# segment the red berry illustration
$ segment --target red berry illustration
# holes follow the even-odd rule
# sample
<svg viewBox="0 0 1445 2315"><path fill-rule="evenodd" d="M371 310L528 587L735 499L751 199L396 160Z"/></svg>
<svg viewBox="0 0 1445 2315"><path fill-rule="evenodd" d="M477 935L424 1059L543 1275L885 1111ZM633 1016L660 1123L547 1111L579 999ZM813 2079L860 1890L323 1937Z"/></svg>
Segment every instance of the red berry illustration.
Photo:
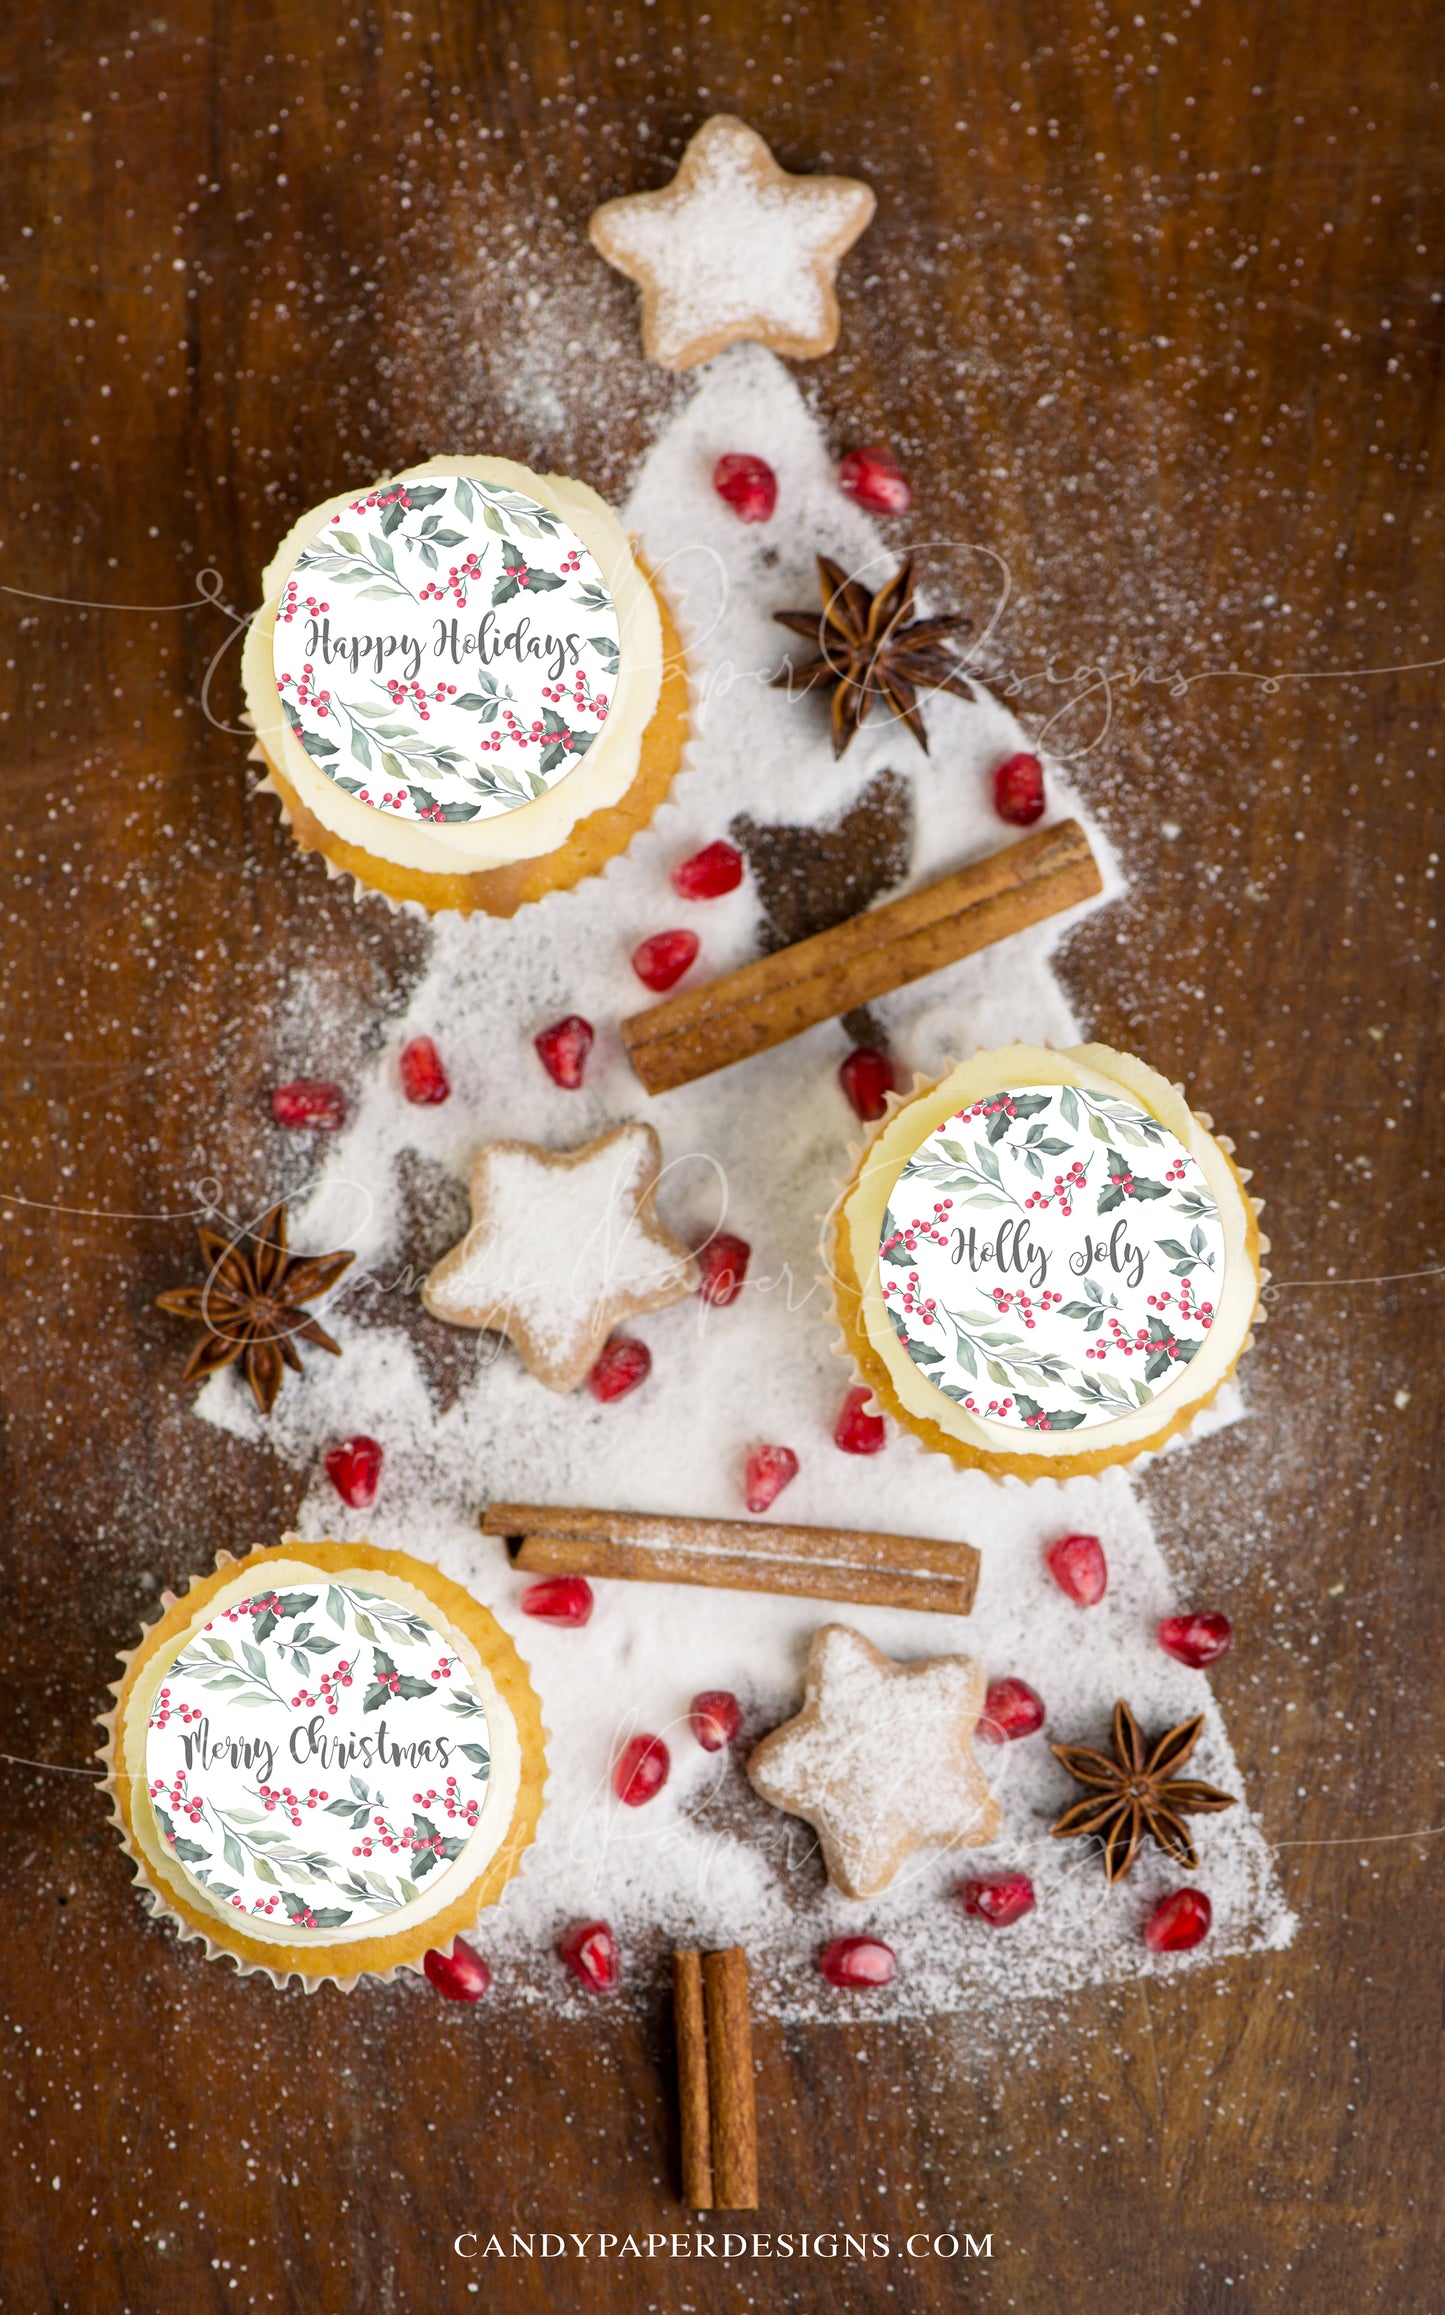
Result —
<svg viewBox="0 0 1445 2315"><path fill-rule="evenodd" d="M617 1984L619 1972L618 1949L613 1931L605 1921L595 1920L577 1923L563 1935L558 1946L559 1955L587 1990L598 1992L609 1990Z"/></svg>
<svg viewBox="0 0 1445 2315"><path fill-rule="evenodd" d="M542 1579L530 1585L521 1595L520 1606L524 1613L538 1620L571 1628L582 1628L590 1619L595 1603L593 1589L585 1576L565 1575Z"/></svg>
<svg viewBox="0 0 1445 2315"><path fill-rule="evenodd" d="M660 1790L667 1780L670 1768L670 1755L662 1739L652 1735L638 1735L627 1742L618 1757L613 1774L613 1786L619 1800L631 1807L643 1806Z"/></svg>
<svg viewBox="0 0 1445 2315"><path fill-rule="evenodd" d="M760 457L744 453L728 453L719 458L713 470L713 484L717 493L734 511L742 522L751 524L767 522L774 513L777 496L777 480L773 469Z"/></svg>
<svg viewBox="0 0 1445 2315"><path fill-rule="evenodd" d="M302 1080L273 1089L271 1100L272 1115L276 1123L289 1129L336 1131L346 1122L347 1100L343 1088L334 1082Z"/></svg>
<svg viewBox="0 0 1445 2315"><path fill-rule="evenodd" d="M845 1452L860 1455L873 1455L886 1445L886 1428L883 1418L878 1414L865 1411L872 1394L866 1387L854 1387L847 1392L835 1424L833 1435L835 1444Z"/></svg>
<svg viewBox="0 0 1445 2315"><path fill-rule="evenodd" d="M820 1954L818 1965L827 1981L837 1988L856 1991L873 1989L889 1984L896 1974L896 1956L892 1948L880 1939L865 1935L850 1935L833 1940Z"/></svg>
<svg viewBox="0 0 1445 2315"><path fill-rule="evenodd" d="M383 1460L383 1447L375 1439L365 1435L357 1435L332 1446L325 1455L325 1468L340 1497L348 1506L358 1509L369 1509L376 1501Z"/></svg>
<svg viewBox="0 0 1445 2315"><path fill-rule="evenodd" d="M1092 1535L1071 1532L1048 1547L1045 1557L1051 1572L1062 1590L1078 1605L1088 1607L1096 1604L1104 1597L1108 1580L1107 1562L1099 1539Z"/></svg>
<svg viewBox="0 0 1445 2315"><path fill-rule="evenodd" d="M996 767L993 776L994 805L999 817L1013 825L1030 826L1042 816L1045 806L1042 764L1036 756L1021 752L1010 757Z"/></svg>
<svg viewBox="0 0 1445 2315"><path fill-rule="evenodd" d="M1178 1661L1193 1668L1202 1668L1219 1660L1230 1648L1232 1641L1232 1625L1221 1613L1171 1615L1158 1622L1157 1633L1160 1646Z"/></svg>
<svg viewBox="0 0 1445 2315"><path fill-rule="evenodd" d="M708 1752L719 1752L735 1737L741 1724L741 1709L735 1695L728 1691L706 1691L692 1698L689 1715L691 1727L699 1745Z"/></svg>
<svg viewBox="0 0 1445 2315"><path fill-rule="evenodd" d="M631 961L634 971L646 987L657 993L665 992L674 986L690 968L698 954L700 943L696 933L685 929L673 929L646 938L633 952Z"/></svg>
<svg viewBox="0 0 1445 2315"><path fill-rule="evenodd" d="M840 489L866 511L885 516L907 513L912 505L912 489L890 450L884 445L872 444L850 452L839 463L837 472Z"/></svg>
<svg viewBox="0 0 1445 2315"><path fill-rule="evenodd" d="M705 900L723 896L739 887L743 874L743 858L740 851L724 840L716 840L673 868L670 880L681 897L691 900Z"/></svg>
<svg viewBox="0 0 1445 2315"><path fill-rule="evenodd" d="M492 1973L486 1961L461 1939L456 1938L450 1956L432 1948L424 1955L423 1966L426 1975L437 1991L449 2000L471 2002L480 1999L488 1990L492 1981Z"/></svg>
<svg viewBox="0 0 1445 2315"><path fill-rule="evenodd" d="M1212 1922L1212 1904L1207 1894L1193 1888L1181 1888L1162 1899L1154 1908L1143 1927L1144 1940L1153 1952L1168 1952L1188 1950L1199 1944L1209 1932Z"/></svg>
<svg viewBox="0 0 1445 2315"><path fill-rule="evenodd" d="M984 1920L994 1927L1007 1927L1035 1908L1036 1901L1034 1888L1030 1878L1022 1873L988 1878L967 1878L958 1885L957 1892L966 1913Z"/></svg>
<svg viewBox="0 0 1445 2315"><path fill-rule="evenodd" d="M975 1729L979 1740L997 1744L1014 1741L1037 1732L1044 1724L1045 1710L1042 1700L1031 1686L1018 1677L1008 1676L991 1682L986 1692L983 1710Z"/></svg>
<svg viewBox="0 0 1445 2315"><path fill-rule="evenodd" d="M751 1251L749 1243L734 1234L718 1233L695 1252L700 1274L699 1293L703 1300L716 1307L726 1307L735 1301L742 1291Z"/></svg>
<svg viewBox="0 0 1445 2315"><path fill-rule="evenodd" d="M431 1037L421 1036L410 1041L402 1051L399 1064L403 1091L408 1102L417 1105L435 1105L448 1100L451 1087L437 1047Z"/></svg>
<svg viewBox="0 0 1445 2315"><path fill-rule="evenodd" d="M608 1341L588 1377L588 1386L593 1396L603 1403L611 1403L626 1395L645 1380L651 1369L651 1355L646 1344L637 1339L618 1335Z"/></svg>
<svg viewBox="0 0 1445 2315"><path fill-rule="evenodd" d="M593 1026L582 1017L574 1014L565 1017L537 1034L534 1040L535 1047L550 1076L558 1086L571 1090L581 1088L586 1061L594 1040Z"/></svg>
<svg viewBox="0 0 1445 2315"><path fill-rule="evenodd" d="M844 1091L855 1112L861 1120L872 1121L884 1116L887 1095L897 1087L892 1059L879 1049L865 1046L852 1050L840 1065L838 1075Z"/></svg>
<svg viewBox="0 0 1445 2315"><path fill-rule="evenodd" d="M748 1511L757 1514L766 1511L797 1474L799 1467L798 1458L792 1449L783 1445L762 1444L753 1448L748 1456L745 1469L745 1498Z"/></svg>

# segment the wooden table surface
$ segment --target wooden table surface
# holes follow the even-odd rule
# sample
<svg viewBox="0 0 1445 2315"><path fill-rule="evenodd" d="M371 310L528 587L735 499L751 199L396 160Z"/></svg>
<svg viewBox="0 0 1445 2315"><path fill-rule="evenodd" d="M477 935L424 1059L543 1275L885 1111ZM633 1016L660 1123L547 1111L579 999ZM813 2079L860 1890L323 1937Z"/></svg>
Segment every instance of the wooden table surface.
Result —
<svg viewBox="0 0 1445 2315"><path fill-rule="evenodd" d="M1146 1482L1181 1588L1234 1618L1237 1642L1214 1679L1252 1796L1302 1921L1289 1951L1040 2005L982 2044L969 2021L760 2035L763 2231L888 2230L890 2259L468 2266L450 2248L461 2229L671 2231L680 2224L662 1996L633 2024L602 2013L585 2027L385 1990L280 1997L148 1924L91 1781L3 1763L0 2304L21 2311L942 2308L963 2300L1044 2315L1445 2306L1436 2242L1441 1812L1430 1727L1441 1651L1438 851L1444 851L1435 664L1445 649L1437 495L1444 240L1435 11L1412 0L1366 15L1329 1L470 6L439 0L329 11L287 0L84 0L10 13L1 33L5 710L3 1752L72 1768L89 1757L118 1646L164 1585L270 1537L298 1500L298 1474L201 1424L180 1387L178 1340L153 1295L187 1273L196 1183L259 1200L286 1165L268 1087L311 1066L297 988L322 985L343 1032L328 1075L357 1065L401 1003L426 937L376 904L357 907L278 831L235 738L206 720L202 687L227 626L197 574L242 610L295 512L343 485L445 449L482 447L617 487L675 389L638 351L632 295L582 239L596 200L670 175L681 141L712 110L758 125L786 165L868 177L880 211L845 273L840 350L806 374L831 440L888 438L945 536L1007 559L1013 593L997 671L1034 727L1074 758L1132 876L1129 898L1082 929L1065 959L1092 1030L1186 1080L1259 1171L1280 1277L1248 1375L1249 1420ZM602 383L550 400L571 330L611 328L619 349ZM989 2236L991 2257L906 2260L913 2228ZM981 608L980 559L959 552L950 583ZM233 653L211 699L221 725L238 707Z"/></svg>

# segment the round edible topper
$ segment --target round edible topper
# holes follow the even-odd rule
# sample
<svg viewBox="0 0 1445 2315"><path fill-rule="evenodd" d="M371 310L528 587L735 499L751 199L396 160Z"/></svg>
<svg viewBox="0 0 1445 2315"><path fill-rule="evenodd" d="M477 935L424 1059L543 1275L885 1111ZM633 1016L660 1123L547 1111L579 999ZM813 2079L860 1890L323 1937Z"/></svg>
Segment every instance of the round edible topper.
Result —
<svg viewBox="0 0 1445 2315"><path fill-rule="evenodd" d="M328 517L297 558L276 610L272 659L278 694L295 737L317 768L365 805L422 823L489 819L525 806L565 779L604 727L619 668L619 626L615 602L588 547L555 513L525 494L475 477L438 475L380 486Z"/></svg>
<svg viewBox="0 0 1445 2315"><path fill-rule="evenodd" d="M391 1596L324 1577L299 1589L264 1590L218 1611L172 1661L158 1690L147 1725L145 1757L149 1802L166 1848L214 1901L304 1933L381 1919L416 1901L426 1881L462 1855L487 1802L490 1750L486 1710L449 1638Z"/></svg>
<svg viewBox="0 0 1445 2315"><path fill-rule="evenodd" d="M901 1346L935 1388L982 1420L1024 1430L1065 1431L1115 1422L1170 1390L1200 1348L1220 1305L1226 1244L1220 1214L1203 1173L1184 1145L1147 1110L1122 1097L1059 1084L997 1091L971 1103L934 1130L909 1159L894 1185L879 1240L880 1292Z"/></svg>

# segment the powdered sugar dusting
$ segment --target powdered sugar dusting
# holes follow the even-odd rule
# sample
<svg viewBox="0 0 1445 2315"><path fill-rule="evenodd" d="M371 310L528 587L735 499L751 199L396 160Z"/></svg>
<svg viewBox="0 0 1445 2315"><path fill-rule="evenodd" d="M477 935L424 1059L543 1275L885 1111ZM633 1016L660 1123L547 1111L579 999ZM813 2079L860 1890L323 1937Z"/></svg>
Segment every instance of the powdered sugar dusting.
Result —
<svg viewBox="0 0 1445 2315"><path fill-rule="evenodd" d="M647 458L626 513L692 632L699 729L686 770L650 830L603 876L500 922L442 918L405 1020L395 1022L295 1228L298 1245L354 1245L371 1280L327 1315L345 1353L289 1380L268 1430L276 1446L318 1473L296 1519L302 1533L361 1536L435 1560L496 1610L529 1659L550 1730L548 1807L527 1870L480 1934L502 1997L584 2005L550 1949L569 1920L605 1914L624 1947L624 1981L651 1995L654 1955L667 1941L745 1942L762 2006L785 2018L840 2014L813 1961L826 1937L867 1927L896 1947L900 1972L868 2015L967 2010L1287 1941L1292 1929L1258 1825L1245 1806L1202 1825L1200 1883L1213 1899L1216 1929L1197 1957L1151 1957L1138 1925L1179 1871L1151 1851L1115 1890L1079 1843L1053 1843L1047 1826L1076 1793L1046 1741L1100 1742L1122 1694L1150 1733L1203 1710L1198 1774L1236 1793L1241 1782L1206 1681L1157 1649L1153 1622L1177 1602L1145 1506L1127 1475L1001 1488L897 1437L869 1460L839 1453L830 1434L849 1372L838 1359L817 1257L819 1217L848 1171L856 1126L835 1079L848 1040L834 1023L702 1083L649 1100L626 1064L614 1024L639 1003L629 952L644 935L684 923L702 936L701 976L752 955L758 904L749 886L709 904L679 901L666 872L745 811L762 820L823 820L889 767L914 791L913 879L923 881L1011 838L988 804L988 772L1028 737L998 702L928 701L929 759L895 726L871 723L836 764L819 704L768 688L782 636L768 614L814 598L814 551L830 552L875 584L896 559L836 486L823 443L786 370L757 348L737 348L708 367ZM745 1292L727 1309L690 1299L636 1324L655 1358L649 1383L612 1406L549 1394L514 1357L417 1316L415 1282L446 1245L420 1239L401 1186L421 1176L455 1195L482 1143L507 1136L566 1150L630 1117L654 1124L664 1148L659 1214L693 1244L725 1219L754 1249ZM950 1894L960 1859L921 1849L887 1893L861 1906L827 1888L810 1831L753 1794L740 1765L751 1740L796 1712L812 1634L841 1619L898 1661L957 1652L1030 1681L1049 1708L1045 1735L980 1753L1003 1810L1003 1831L970 1867L1029 1871L1038 1909L1006 1932L966 1918ZM984 1555L977 1607L968 1620L678 1586L602 1583L586 1630L548 1629L518 1613L523 1580L476 1522L486 1501L500 1498L737 1517L745 1452L762 1438L792 1446L801 1467L778 1510L787 1520L969 1539ZM1079 1032L1049 959L1061 927L1041 926L882 1001L876 1009L904 1065L931 1074L978 1045L1073 1042ZM384 1441L388 1462L374 1513L344 1512L319 1467L325 1444L360 1429ZM745 528L711 492L713 460L739 448L766 455L781 483L772 524ZM1042 1548L1071 1527L1103 1537L1111 1587L1096 1609L1073 1607L1046 1572ZM573 1008L598 1025L586 1086L573 1093L551 1084L530 1045L536 1030ZM672 1774L657 1799L634 1811L614 1801L608 1775L620 1744L644 1730L668 1742ZM396 1076L400 1046L420 1032L438 1039L455 1092L444 1106L408 1107ZM704 1754L686 1725L692 1695L729 1687L744 1703L744 1734L728 1753ZM209 1419L250 1434L258 1422L232 1377L220 1377L199 1402ZM455 1359L452 1403L439 1405L435 1362ZM1051 766L1050 812L1079 809ZM332 1073L318 1043L306 1067Z"/></svg>

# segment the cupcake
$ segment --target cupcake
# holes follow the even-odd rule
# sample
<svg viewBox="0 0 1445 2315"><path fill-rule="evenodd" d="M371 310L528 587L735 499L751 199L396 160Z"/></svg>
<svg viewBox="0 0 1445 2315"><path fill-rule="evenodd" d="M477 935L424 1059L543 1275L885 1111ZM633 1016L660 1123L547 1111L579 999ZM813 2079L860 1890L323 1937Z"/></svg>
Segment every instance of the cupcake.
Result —
<svg viewBox="0 0 1445 2315"><path fill-rule="evenodd" d="M501 915L600 871L652 817L678 769L687 732L688 686L680 641L665 602L609 507L585 485L497 459L441 459L312 509L293 526L264 574L264 602L248 630L241 675L260 758L297 843L392 902Z"/></svg>
<svg viewBox="0 0 1445 2315"><path fill-rule="evenodd" d="M847 1351L880 1406L926 1445L994 1476L1032 1479L1093 1473L1161 1447L1214 1398L1253 1338L1267 1248L1232 1149L1168 1082L1141 1062L1096 1045L1060 1052L1020 1045L981 1054L890 1106L829 1219L834 1300Z"/></svg>
<svg viewBox="0 0 1445 2315"><path fill-rule="evenodd" d="M116 1821L152 1908L247 1971L350 1989L362 1975L417 1969L500 1897L535 1833L546 1775L539 1707L518 1652L488 1611L434 1568L394 1551L290 1537L236 1561L226 1555L166 1610L126 1661L103 1755Z"/></svg>

